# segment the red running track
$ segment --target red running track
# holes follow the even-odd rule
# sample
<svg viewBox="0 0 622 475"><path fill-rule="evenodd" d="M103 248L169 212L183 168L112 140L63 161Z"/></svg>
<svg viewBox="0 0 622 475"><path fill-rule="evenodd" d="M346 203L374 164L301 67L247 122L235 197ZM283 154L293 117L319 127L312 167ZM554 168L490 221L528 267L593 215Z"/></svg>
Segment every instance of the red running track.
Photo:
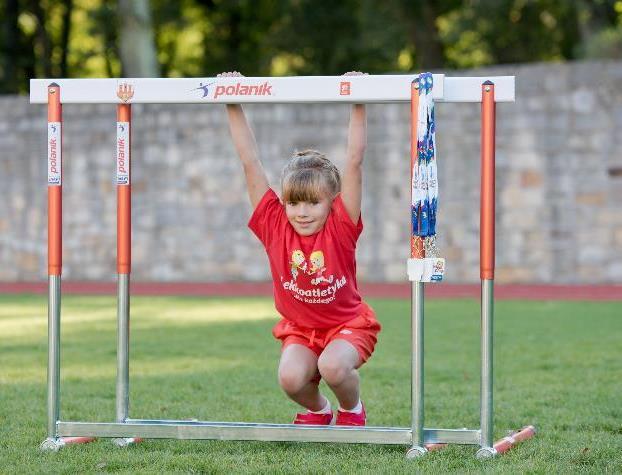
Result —
<svg viewBox="0 0 622 475"><path fill-rule="evenodd" d="M495 284L495 299L535 300L612 301L622 301L622 285L547 285ZM200 296L272 296L272 284L268 282L211 283L185 282L166 283L160 282L131 282L131 294L148 296L161 295ZM431 284L426 286L426 296L440 299L463 298L480 298L480 284L444 284ZM410 283L370 283L360 283L361 294L365 297L410 298ZM87 295L116 295L116 282L69 282L62 282L62 294ZM47 282L0 282L0 294L47 294Z"/></svg>

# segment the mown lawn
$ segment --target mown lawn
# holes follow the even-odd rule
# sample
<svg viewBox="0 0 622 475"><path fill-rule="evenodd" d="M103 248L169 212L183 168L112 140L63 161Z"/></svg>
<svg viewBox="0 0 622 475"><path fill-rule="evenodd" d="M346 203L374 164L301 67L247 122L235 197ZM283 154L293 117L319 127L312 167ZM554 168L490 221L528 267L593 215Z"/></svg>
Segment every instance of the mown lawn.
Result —
<svg viewBox="0 0 622 475"><path fill-rule="evenodd" d="M105 440L65 449L58 453L43 453L38 449L46 434L47 309L45 296L0 296L0 473L170 472L353 473L457 472L548 473L622 473L622 303L500 301L496 305L495 336L495 437L505 436L507 430L534 423L539 435L499 458L482 462L474 459L475 447L454 446L413 462L404 459L405 447L365 445L153 440L121 450ZM289 423L297 408L279 390L275 377L279 348L269 332L276 319L271 300L256 298L217 298L133 297L132 303L130 383L131 387L131 418L216 420ZM479 303L467 299L426 302L426 427L478 428L479 354ZM116 306L114 298L68 296L63 298L61 420L113 421L115 416ZM375 355L362 370L362 391L370 425L407 427L410 423L410 343L409 302L402 300L370 300L384 326Z"/></svg>

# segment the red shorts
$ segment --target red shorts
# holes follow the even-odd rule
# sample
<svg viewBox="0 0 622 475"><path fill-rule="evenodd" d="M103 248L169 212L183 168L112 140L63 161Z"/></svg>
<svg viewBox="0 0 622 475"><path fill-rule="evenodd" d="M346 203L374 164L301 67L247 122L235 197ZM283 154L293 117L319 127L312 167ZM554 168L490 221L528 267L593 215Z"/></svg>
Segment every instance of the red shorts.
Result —
<svg viewBox="0 0 622 475"><path fill-rule="evenodd" d="M287 319L281 319L274 327L272 332L274 337L282 341L281 351L290 344L300 344L309 348L319 356L328 344L333 340L340 339L350 342L355 348L359 354L361 364L365 363L373 352L381 326L377 320L374 312L369 306L365 304L363 313L351 320L337 326L326 329L313 329L302 327Z"/></svg>

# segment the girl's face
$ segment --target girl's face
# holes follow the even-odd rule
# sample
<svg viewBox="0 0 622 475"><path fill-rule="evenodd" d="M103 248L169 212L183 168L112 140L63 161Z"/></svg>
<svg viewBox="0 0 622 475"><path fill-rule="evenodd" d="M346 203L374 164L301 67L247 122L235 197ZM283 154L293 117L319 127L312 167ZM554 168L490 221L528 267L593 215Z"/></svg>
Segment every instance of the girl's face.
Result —
<svg viewBox="0 0 622 475"><path fill-rule="evenodd" d="M299 202L287 201L285 204L286 215L297 233L303 236L309 236L321 230L325 223L331 208L332 200L327 195L316 201L297 201Z"/></svg>

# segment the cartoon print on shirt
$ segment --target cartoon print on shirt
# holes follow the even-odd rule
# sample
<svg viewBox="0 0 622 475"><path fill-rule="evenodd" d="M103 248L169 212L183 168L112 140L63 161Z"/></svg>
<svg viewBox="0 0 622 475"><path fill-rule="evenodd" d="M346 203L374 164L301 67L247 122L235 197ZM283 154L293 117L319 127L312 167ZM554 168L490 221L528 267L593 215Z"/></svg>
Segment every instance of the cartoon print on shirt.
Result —
<svg viewBox="0 0 622 475"><path fill-rule="evenodd" d="M334 280L334 276L325 277L324 274L326 271L324 253L320 250L316 250L311 253L310 258L311 265L310 266L304 253L299 249L293 251L291 256L290 267L291 274L295 282L300 274L308 275L313 277L310 282L312 286L319 286L322 284L332 284Z"/></svg>
<svg viewBox="0 0 622 475"><path fill-rule="evenodd" d="M303 273L307 273L307 264L306 259L304 253L300 250L294 250L292 254L290 265L291 273L294 280L296 280L298 276L300 269Z"/></svg>
<svg viewBox="0 0 622 475"><path fill-rule="evenodd" d="M334 279L334 275L331 275L327 278L323 276L324 272L326 271L323 252L320 250L316 250L311 253L310 257L311 265L310 274L315 274L315 278L311 280L311 285L319 285L322 283L332 283Z"/></svg>

